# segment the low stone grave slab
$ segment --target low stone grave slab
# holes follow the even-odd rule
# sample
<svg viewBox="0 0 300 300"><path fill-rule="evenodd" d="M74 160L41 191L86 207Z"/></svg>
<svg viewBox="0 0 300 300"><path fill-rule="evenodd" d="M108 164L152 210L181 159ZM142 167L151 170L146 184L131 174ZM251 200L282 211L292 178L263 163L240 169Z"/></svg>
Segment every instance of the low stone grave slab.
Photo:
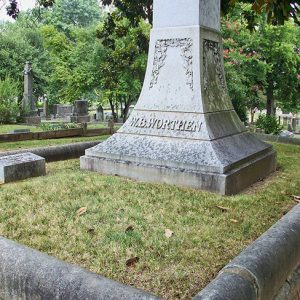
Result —
<svg viewBox="0 0 300 300"><path fill-rule="evenodd" d="M0 157L0 183L6 183L21 180L28 178L42 176L46 174L45 159L39 156L32 153L23 153L21 154L12 155L8 156Z"/></svg>
<svg viewBox="0 0 300 300"><path fill-rule="evenodd" d="M9 134L13 134L24 133L29 133L30 131L30 129L16 129L14 130L9 132Z"/></svg>

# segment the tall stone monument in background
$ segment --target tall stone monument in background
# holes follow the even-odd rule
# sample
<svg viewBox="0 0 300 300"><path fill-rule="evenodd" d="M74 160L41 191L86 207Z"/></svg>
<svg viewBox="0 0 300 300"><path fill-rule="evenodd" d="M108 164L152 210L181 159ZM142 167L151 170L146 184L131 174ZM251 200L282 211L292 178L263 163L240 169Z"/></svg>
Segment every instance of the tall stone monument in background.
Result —
<svg viewBox="0 0 300 300"><path fill-rule="evenodd" d="M33 94L33 78L32 67L31 63L27 61L23 72L24 78L24 90L22 102L22 109L25 123L39 124L41 122L41 118L37 115L37 111L35 102Z"/></svg>
<svg viewBox="0 0 300 300"><path fill-rule="evenodd" d="M130 117L121 129L106 141L86 151L86 155L81 158L81 168L108 174L124 176L143 181L166 183L203 189L229 195L240 191L274 171L276 167L276 154L271 146L257 139L247 131L234 110L228 95L224 71L223 60L222 38L220 32L220 0L154 0L154 25L151 36L147 70L143 88L138 102Z"/></svg>

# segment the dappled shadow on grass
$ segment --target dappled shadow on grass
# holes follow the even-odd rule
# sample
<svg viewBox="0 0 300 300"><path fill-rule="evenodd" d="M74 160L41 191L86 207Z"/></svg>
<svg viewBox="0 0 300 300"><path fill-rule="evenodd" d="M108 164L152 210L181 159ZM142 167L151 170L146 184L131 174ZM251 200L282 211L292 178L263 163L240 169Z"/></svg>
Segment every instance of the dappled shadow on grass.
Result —
<svg viewBox="0 0 300 300"><path fill-rule="evenodd" d="M285 145L276 145L281 170L264 182L251 190L232 197L225 197L206 192L166 185L141 183L119 177L105 176L95 173L79 170L79 160L73 160L47 164L47 176L7 185L0 187L0 234L24 244L64 260L87 268L102 275L143 289L167 299L187 299L194 295L210 281L225 264L281 217L288 205L297 204L292 201L291 195L300 194L300 147ZM140 259L130 267L126 266L126 260L137 257ZM165 235L166 228L174 233L170 238ZM79 208L87 208L82 210L82 215L78 215Z"/></svg>

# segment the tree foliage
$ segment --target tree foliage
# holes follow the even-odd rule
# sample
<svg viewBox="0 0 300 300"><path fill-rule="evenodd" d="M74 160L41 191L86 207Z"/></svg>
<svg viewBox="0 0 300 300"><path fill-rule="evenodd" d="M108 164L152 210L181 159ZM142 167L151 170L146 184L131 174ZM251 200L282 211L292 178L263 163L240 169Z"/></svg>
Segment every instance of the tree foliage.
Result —
<svg viewBox="0 0 300 300"><path fill-rule="evenodd" d="M123 119L126 119L130 105L136 101L141 89L145 71L147 59L146 50L148 47L150 26L141 20L138 27L131 27L129 19L123 18L114 18L110 17L98 31L98 36L105 47L105 55L103 60L100 65L101 73L101 85L103 92L104 99L107 99L111 107L115 119L117 119L117 109L120 105Z"/></svg>
<svg viewBox="0 0 300 300"><path fill-rule="evenodd" d="M275 26L267 24L262 16L259 20L255 31L248 30L248 24L240 12L246 9L240 6L223 18L224 53L225 67L230 95L237 110L243 119L244 115L241 111L240 107L247 107L253 112L255 108L261 109L263 100L269 115L275 113L276 103L281 107L290 111L298 111L300 103L299 99L300 85L299 75L300 59L299 50L300 38L300 28L296 26L291 22L286 22L285 25Z"/></svg>
<svg viewBox="0 0 300 300"><path fill-rule="evenodd" d="M64 32L60 32L52 25L46 25L40 28L44 39L44 44L49 54L49 60L52 68L49 74L49 82L48 95L52 102L60 103L71 103L76 100L83 98L88 98L91 100L99 98L93 90L99 86L99 81L101 77L99 64L102 58L103 47L100 42L96 38L96 27L84 28L73 28L67 36Z"/></svg>
<svg viewBox="0 0 300 300"><path fill-rule="evenodd" d="M31 27L27 27L22 18L20 18L16 23L8 23L0 26L0 79L4 80L8 76L13 79L19 85L19 93L15 96L18 96L20 101L22 97L23 70L26 61L31 61L33 66L34 74L34 85L33 87L36 97L43 95L46 91L47 83L47 76L49 67L48 56L43 45L43 40L38 28Z"/></svg>
<svg viewBox="0 0 300 300"><path fill-rule="evenodd" d="M17 100L18 90L18 85L14 80L9 77L7 77L3 79L0 79L0 123L11 123L15 121L17 117L19 112L19 108Z"/></svg>

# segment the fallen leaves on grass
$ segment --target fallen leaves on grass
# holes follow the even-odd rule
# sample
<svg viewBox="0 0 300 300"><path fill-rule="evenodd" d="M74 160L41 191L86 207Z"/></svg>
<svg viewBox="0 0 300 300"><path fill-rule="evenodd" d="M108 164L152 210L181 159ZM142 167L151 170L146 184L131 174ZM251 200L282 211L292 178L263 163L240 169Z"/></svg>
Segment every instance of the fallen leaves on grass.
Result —
<svg viewBox="0 0 300 300"><path fill-rule="evenodd" d="M229 211L229 208L218 205L215 207L219 209L223 212L225 212Z"/></svg>
<svg viewBox="0 0 300 300"><path fill-rule="evenodd" d="M131 258L126 261L126 265L128 268L133 267L139 262L139 257L135 257Z"/></svg>
<svg viewBox="0 0 300 300"><path fill-rule="evenodd" d="M238 223L238 220L234 219L230 219L230 222L235 223L235 224Z"/></svg>
<svg viewBox="0 0 300 300"><path fill-rule="evenodd" d="M87 207L81 207L81 208L77 210L76 215L78 217L79 217L86 213L87 209Z"/></svg>
<svg viewBox="0 0 300 300"><path fill-rule="evenodd" d="M131 225L130 225L126 228L125 233L131 233L134 229L135 228Z"/></svg>
<svg viewBox="0 0 300 300"><path fill-rule="evenodd" d="M294 201L298 203L300 203L300 196L292 195L294 196L292 196Z"/></svg>
<svg viewBox="0 0 300 300"><path fill-rule="evenodd" d="M87 233L91 234L95 234L95 229L93 228L89 228L87 231Z"/></svg>
<svg viewBox="0 0 300 300"><path fill-rule="evenodd" d="M165 229L165 235L167 238L171 238L173 235L174 234L173 231L172 231L169 229Z"/></svg>

